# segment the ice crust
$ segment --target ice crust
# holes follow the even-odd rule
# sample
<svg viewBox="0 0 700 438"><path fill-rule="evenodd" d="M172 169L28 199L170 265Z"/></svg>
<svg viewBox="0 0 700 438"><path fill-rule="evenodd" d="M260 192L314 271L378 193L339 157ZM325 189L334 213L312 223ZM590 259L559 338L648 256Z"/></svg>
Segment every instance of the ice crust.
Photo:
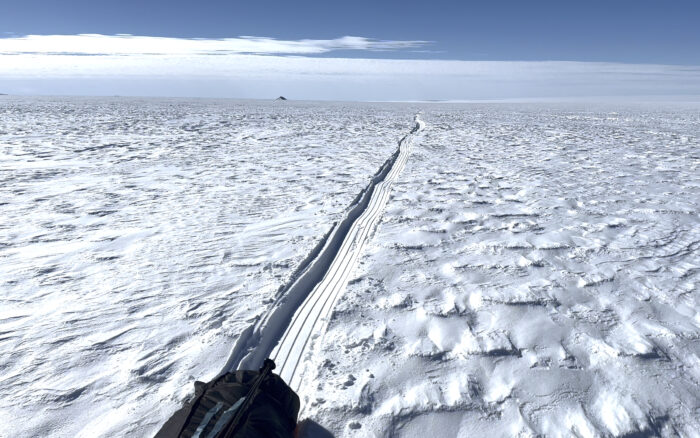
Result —
<svg viewBox="0 0 700 438"><path fill-rule="evenodd" d="M427 105L423 117L427 125L397 183L380 224L354 276L333 313L315 361L315 371L307 376L301 391L303 416L314 419L339 437L430 436L551 436L555 437L700 436L700 319L697 284L700 267L700 119L697 105L490 105Z"/></svg>
<svg viewBox="0 0 700 438"><path fill-rule="evenodd" d="M237 337L255 317L265 312L280 287L328 231L392 151L416 111L397 105L114 98L4 98L0 103L0 421L7 436L150 436L193 390L194 379L208 380L221 370Z"/></svg>

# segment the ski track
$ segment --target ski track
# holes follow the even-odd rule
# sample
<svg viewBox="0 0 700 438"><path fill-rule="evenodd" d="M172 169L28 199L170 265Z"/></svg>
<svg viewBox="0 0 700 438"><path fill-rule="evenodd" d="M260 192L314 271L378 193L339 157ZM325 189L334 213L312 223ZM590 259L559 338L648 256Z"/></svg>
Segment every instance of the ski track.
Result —
<svg viewBox="0 0 700 438"><path fill-rule="evenodd" d="M698 113L678 109L603 105L582 110L568 103L560 109L536 105L432 106L424 116L430 127L412 149L411 158L398 179L378 225L336 305L308 363L299 396L303 402L302 418L312 418L337 437L503 436L536 437L699 437L700 387L698 288L700 228L698 224Z"/></svg>
<svg viewBox="0 0 700 438"><path fill-rule="evenodd" d="M0 251L0 334L0 423L8 436L152 436L169 416L192 394L192 381L213 379L230 356L232 345L256 318L262 318L280 297L280 285L292 284L321 251L333 228L396 147L396 142L417 111L404 105L372 104L244 101L217 99L7 97L0 99Z"/></svg>
<svg viewBox="0 0 700 438"><path fill-rule="evenodd" d="M399 141L397 150L384 164L363 191L356 198L349 208L345 217L319 244L295 274L287 287L281 288L276 305L261 319L241 334L222 373L241 368L254 369L259 368L265 358L270 357L277 363L276 372L294 389L299 390L304 374L303 360L312 351L316 338L321 336L333 307L345 288L349 278L368 241L369 236L377 224L390 195L392 185L406 164L414 136L424 128L424 122L416 115L414 128Z"/></svg>

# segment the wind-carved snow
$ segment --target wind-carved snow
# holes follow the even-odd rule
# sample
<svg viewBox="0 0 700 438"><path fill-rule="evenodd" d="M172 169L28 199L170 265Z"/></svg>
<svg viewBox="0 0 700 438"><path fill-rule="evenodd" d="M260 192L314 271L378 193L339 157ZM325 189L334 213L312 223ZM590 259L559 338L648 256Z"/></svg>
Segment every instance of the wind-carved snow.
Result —
<svg viewBox="0 0 700 438"><path fill-rule="evenodd" d="M428 124L395 184L378 228L330 316L328 331L318 339L300 390L304 414L341 436L698 436L700 412L700 316L698 312L699 123L697 105L585 109L552 105L424 105ZM4 97L0 111L0 421L11 436L150 436L191 392L194 379L206 380L220 371L235 341L270 309L303 265L311 262L333 226L393 150L416 106L119 99L23 99Z"/></svg>
<svg viewBox="0 0 700 438"><path fill-rule="evenodd" d="M700 436L700 318L697 288L700 265L699 171L700 127L696 106L649 106L581 108L551 105L438 105L425 112L427 127L397 183L380 224L347 289L334 310L322 343L317 345L307 385L301 388L303 413L341 436L687 436Z"/></svg>
<svg viewBox="0 0 700 438"><path fill-rule="evenodd" d="M212 378L226 362L232 345L257 316L264 315L285 285L393 150L415 111L407 106L113 98L5 98L0 103L0 417L5 432L12 436L151 436L192 391L192 382Z"/></svg>

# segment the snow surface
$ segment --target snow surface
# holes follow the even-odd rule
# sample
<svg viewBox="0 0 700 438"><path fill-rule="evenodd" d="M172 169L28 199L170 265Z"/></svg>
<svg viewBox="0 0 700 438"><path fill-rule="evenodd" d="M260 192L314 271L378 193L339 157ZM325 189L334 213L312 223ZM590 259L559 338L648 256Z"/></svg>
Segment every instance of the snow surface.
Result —
<svg viewBox="0 0 700 438"><path fill-rule="evenodd" d="M279 330L271 332L277 337L275 347L269 354L265 349L258 347L256 353L260 359L260 353L273 359L277 365L275 371L294 391L299 391L305 374L306 357L314 357L314 348L317 339L321 338L325 332L328 319L335 306L338 299L345 292L348 281L365 249L380 219L391 192L392 186L403 169L409 156L415 134L419 133L424 125L420 118L416 116L414 129L400 140L397 150L372 180L354 207L347 213L343 223L335 227L329 241L319 259L326 258L333 260L329 263L316 265L324 268L324 275L313 287L311 291L306 288L306 296L287 323L283 335ZM339 245L333 245L332 239L338 239Z"/></svg>
<svg viewBox="0 0 700 438"><path fill-rule="evenodd" d="M700 266L700 172L700 118L697 106L608 106L583 108L552 105L428 105L424 116L427 126L422 139L418 138L377 231L330 320L327 334L301 389L303 416L312 418L339 436L686 436L700 436L700 318L697 285Z"/></svg>
<svg viewBox="0 0 700 438"><path fill-rule="evenodd" d="M696 286L699 268L700 120L697 104L576 106L552 104L359 104L136 99L12 98L0 100L0 421L11 436L150 436L192 391L192 381L210 379L223 368L236 341L269 311L295 272L393 152L420 107L426 124L394 185L380 224L369 236L361 259L300 377L303 414L339 436L700 436L700 318Z"/></svg>
<svg viewBox="0 0 700 438"><path fill-rule="evenodd" d="M208 380L221 370L237 337L255 317L265 312L277 292L392 152L400 135L410 124L414 111L404 106L196 100L41 98L5 98L0 103L0 390L0 420L9 436L149 436L192 392L194 379Z"/></svg>

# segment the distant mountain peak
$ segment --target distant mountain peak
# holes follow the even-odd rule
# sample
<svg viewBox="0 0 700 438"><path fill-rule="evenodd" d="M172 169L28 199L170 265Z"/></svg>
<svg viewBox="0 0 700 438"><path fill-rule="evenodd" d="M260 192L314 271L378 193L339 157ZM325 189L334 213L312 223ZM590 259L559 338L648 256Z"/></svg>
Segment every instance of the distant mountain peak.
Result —
<svg viewBox="0 0 700 438"><path fill-rule="evenodd" d="M279 101L284 101L289 100L283 96L280 96L274 100Z"/></svg>

